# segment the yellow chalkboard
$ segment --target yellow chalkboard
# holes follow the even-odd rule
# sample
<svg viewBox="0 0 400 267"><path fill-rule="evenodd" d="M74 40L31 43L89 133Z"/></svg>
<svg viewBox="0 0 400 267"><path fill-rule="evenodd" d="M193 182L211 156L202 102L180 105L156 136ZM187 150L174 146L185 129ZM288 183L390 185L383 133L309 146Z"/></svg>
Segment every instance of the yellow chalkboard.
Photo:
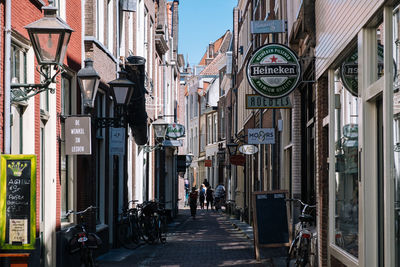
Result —
<svg viewBox="0 0 400 267"><path fill-rule="evenodd" d="M0 249L7 250L19 249L28 250L35 248L36 228L36 155L1 155L0 208Z"/></svg>

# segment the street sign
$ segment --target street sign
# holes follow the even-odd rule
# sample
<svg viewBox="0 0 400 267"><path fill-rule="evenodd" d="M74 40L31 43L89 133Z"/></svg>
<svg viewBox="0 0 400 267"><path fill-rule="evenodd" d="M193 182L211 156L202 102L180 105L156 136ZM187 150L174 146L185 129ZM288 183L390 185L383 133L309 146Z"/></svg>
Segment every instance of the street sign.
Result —
<svg viewBox="0 0 400 267"><path fill-rule="evenodd" d="M246 94L246 109L259 109L280 108L290 108L292 107L289 96L285 96L280 98L268 98L260 95L252 94Z"/></svg>
<svg viewBox="0 0 400 267"><path fill-rule="evenodd" d="M253 129L248 129L248 143L251 144L275 144L275 133L274 128L251 128Z"/></svg>
<svg viewBox="0 0 400 267"><path fill-rule="evenodd" d="M91 155L91 118L87 116L88 117L68 117L65 122L65 135L66 155Z"/></svg>
<svg viewBox="0 0 400 267"><path fill-rule="evenodd" d="M278 44L268 44L261 47L254 52L247 64L247 78L252 88L258 93L263 96L271 98L279 98L287 95L295 89L300 79L301 73L301 67L294 51L284 45Z"/></svg>
<svg viewBox="0 0 400 267"><path fill-rule="evenodd" d="M286 22L285 20L267 20L263 21L251 21L251 33L253 34L272 33L282 33L286 32L285 26Z"/></svg>
<svg viewBox="0 0 400 267"><path fill-rule="evenodd" d="M212 167L212 160L205 160L204 163L205 167Z"/></svg>
<svg viewBox="0 0 400 267"><path fill-rule="evenodd" d="M241 155L233 155L231 156L230 157L230 163L234 165L244 166L246 161L246 160L245 156Z"/></svg>
<svg viewBox="0 0 400 267"><path fill-rule="evenodd" d="M239 147L239 152L243 153L241 154L252 155L258 152L258 148L254 145L250 145L246 144Z"/></svg>

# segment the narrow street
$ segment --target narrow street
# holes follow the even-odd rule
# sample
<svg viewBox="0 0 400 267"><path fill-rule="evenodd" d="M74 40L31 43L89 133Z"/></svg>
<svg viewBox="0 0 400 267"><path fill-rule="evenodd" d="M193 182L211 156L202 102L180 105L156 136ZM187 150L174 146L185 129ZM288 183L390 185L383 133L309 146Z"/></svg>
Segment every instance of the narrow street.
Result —
<svg viewBox="0 0 400 267"><path fill-rule="evenodd" d="M130 251L123 249L112 251L107 255L99 259L99 267L130 266L174 266L178 267L189 266L278 266L271 264L271 260L265 258L258 263L254 258L254 251L252 241L247 238L242 231L234 227L227 218L224 213L218 213L214 211L198 210L196 219L194 220L190 217L188 209L183 209L175 222L176 226L171 228L166 244L146 245L134 250ZM123 260L124 254L127 255Z"/></svg>

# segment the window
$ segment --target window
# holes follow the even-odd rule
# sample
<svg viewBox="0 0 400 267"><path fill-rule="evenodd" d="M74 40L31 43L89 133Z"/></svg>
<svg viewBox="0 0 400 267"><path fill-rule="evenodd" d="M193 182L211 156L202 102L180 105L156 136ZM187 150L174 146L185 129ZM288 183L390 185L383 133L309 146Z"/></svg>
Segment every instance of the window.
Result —
<svg viewBox="0 0 400 267"><path fill-rule="evenodd" d="M114 33L114 15L113 0L109 0L107 6L107 22L108 20L107 27L107 44L108 50L112 53L113 53L114 47L114 42L115 38Z"/></svg>
<svg viewBox="0 0 400 267"><path fill-rule="evenodd" d="M217 142L217 128L218 130L217 126L218 122L217 121L217 113L214 113L213 116L213 122L214 120L212 132L213 136L212 137L212 141L213 143Z"/></svg>
<svg viewBox="0 0 400 267"><path fill-rule="evenodd" d="M96 0L96 36L98 40L102 43L104 43L104 4L103 0Z"/></svg>
<svg viewBox="0 0 400 267"><path fill-rule="evenodd" d="M71 201L70 196L71 189L69 185L70 178L71 174L70 168L71 164L71 156L66 155L65 146L65 123L62 119L60 127L61 127L61 138L60 147L61 151L60 156L60 177L61 199L61 215L65 214L69 209L71 209L70 205ZM61 82L61 115L66 116L71 115L71 104L72 106L71 95L72 92L71 87L71 78L66 75L62 75ZM61 216L62 219L65 216Z"/></svg>
<svg viewBox="0 0 400 267"><path fill-rule="evenodd" d="M11 49L11 83L26 83L27 79L27 62L26 49L23 48L12 42ZM12 109L11 141L11 152L15 154L23 154L23 115L25 107L24 105L13 105L11 109Z"/></svg>
<svg viewBox="0 0 400 267"><path fill-rule="evenodd" d="M336 237L335 244L356 257L358 257L358 211L358 183L358 123L358 98L352 95L345 87L340 78L336 76L335 89L335 174L336 191L335 198L335 235Z"/></svg>

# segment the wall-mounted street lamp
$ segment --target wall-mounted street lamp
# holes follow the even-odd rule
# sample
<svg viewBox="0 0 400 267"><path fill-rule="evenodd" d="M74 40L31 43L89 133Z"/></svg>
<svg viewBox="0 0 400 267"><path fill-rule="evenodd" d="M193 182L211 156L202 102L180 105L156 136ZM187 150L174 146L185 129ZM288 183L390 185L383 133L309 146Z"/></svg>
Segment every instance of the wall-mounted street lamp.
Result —
<svg viewBox="0 0 400 267"><path fill-rule="evenodd" d="M13 102L17 102L26 100L35 95L44 91L50 90L51 94L56 91L48 86L55 82L58 75L62 72L63 68L62 66L71 34L73 31L67 23L57 16L57 8L52 5L53 1L49 0L49 5L42 8L44 12L44 17L26 26L29 36L31 42L38 62L37 70L44 78L43 82L39 84L23 84L21 83L11 84L12 95L11 100ZM51 76L51 66L54 65L55 74Z"/></svg>
<svg viewBox="0 0 400 267"><path fill-rule="evenodd" d="M218 145L217 157L219 161L223 161L225 157L225 149L223 148L223 144L221 143L219 144Z"/></svg>
<svg viewBox="0 0 400 267"><path fill-rule="evenodd" d="M115 102L115 117L110 118L106 117L98 117L94 118L95 124L97 128L101 128L112 127L117 128L126 126L126 119L127 115L126 108L129 103L133 93L135 85L135 83L127 79L125 71L119 71L119 77L116 79L108 83L111 89L111 93ZM99 76L93 67L93 61L90 59L85 59L85 67L78 72L78 82L80 86L82 94L84 106L86 108L93 108L96 95L100 80Z"/></svg>
<svg viewBox="0 0 400 267"><path fill-rule="evenodd" d="M229 142L231 143L227 143L226 145L228 149L230 156L236 155L238 146L238 144L233 142Z"/></svg>
<svg viewBox="0 0 400 267"><path fill-rule="evenodd" d="M165 138L167 128L169 123L162 119L162 116L159 116L158 119L153 122L152 125L155 135L157 144L154 146L145 145L144 147L144 151L147 153L157 149L162 149L162 142Z"/></svg>
<svg viewBox="0 0 400 267"><path fill-rule="evenodd" d="M165 137L166 131L168 124L162 117L159 117L157 120L152 123L152 124L155 134L156 139L164 139Z"/></svg>
<svg viewBox="0 0 400 267"><path fill-rule="evenodd" d="M194 156L192 153L188 153L190 154L186 154L186 167L189 167L191 164L193 160Z"/></svg>

